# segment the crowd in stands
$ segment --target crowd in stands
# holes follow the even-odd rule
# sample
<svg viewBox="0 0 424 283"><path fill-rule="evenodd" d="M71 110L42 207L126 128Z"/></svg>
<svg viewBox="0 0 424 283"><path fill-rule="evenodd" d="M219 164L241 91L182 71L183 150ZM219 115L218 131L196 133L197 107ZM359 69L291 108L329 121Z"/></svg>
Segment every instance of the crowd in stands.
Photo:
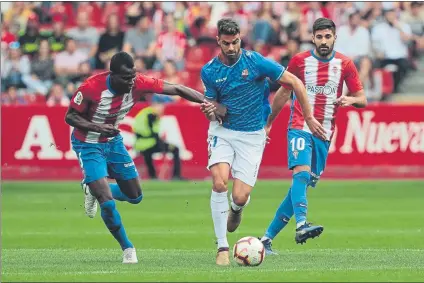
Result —
<svg viewBox="0 0 424 283"><path fill-rule="evenodd" d="M395 92L402 92L402 83L405 77L416 68L415 62L424 49L424 5L420 2L1 2L2 33L1 44L1 104L20 104L43 103L49 106L69 104L70 98L78 86L89 76L107 69L112 55L121 49L134 55L137 71L202 90L200 79L200 68L220 51L216 43L216 22L223 17L233 18L240 24L243 48L256 50L286 66L291 57L298 52L313 48L311 41L312 24L317 18L326 17L333 19L337 26L338 37L335 49L351 57L357 66L368 97L372 101L384 100L385 96ZM176 102L172 99L154 95L148 98L166 102Z"/></svg>

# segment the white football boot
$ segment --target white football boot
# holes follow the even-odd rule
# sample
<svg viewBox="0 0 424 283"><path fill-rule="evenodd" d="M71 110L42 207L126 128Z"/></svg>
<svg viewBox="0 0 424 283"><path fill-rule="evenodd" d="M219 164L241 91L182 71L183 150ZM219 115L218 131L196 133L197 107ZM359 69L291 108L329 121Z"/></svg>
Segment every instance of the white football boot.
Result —
<svg viewBox="0 0 424 283"><path fill-rule="evenodd" d="M138 261L135 248L128 248L123 251L123 264L134 264L138 263Z"/></svg>
<svg viewBox="0 0 424 283"><path fill-rule="evenodd" d="M97 212L98 207L96 199L91 193L89 189L89 186L85 184L82 184L82 188L84 193L84 203L85 213L88 217L93 218L94 218Z"/></svg>

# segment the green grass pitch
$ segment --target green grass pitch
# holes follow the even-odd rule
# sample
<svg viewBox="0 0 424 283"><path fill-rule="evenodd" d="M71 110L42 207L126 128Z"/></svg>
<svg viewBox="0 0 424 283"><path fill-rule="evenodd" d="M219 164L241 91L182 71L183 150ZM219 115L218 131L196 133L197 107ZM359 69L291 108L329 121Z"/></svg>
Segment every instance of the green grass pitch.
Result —
<svg viewBox="0 0 424 283"><path fill-rule="evenodd" d="M83 195L78 183L62 182L41 183L33 182L11 182L2 184L2 281L77 281L81 282L170 281L320 281L422 281L424 277L424 181L324 181L315 189L309 190L309 221L324 225L325 229L321 237L309 241L304 245L296 245L294 241L294 220L289 224L276 239L273 246L281 255L266 258L261 266L254 268L239 267L233 262L230 267L215 267L215 255L216 249L209 202L210 182L143 182L144 198L140 206L117 202L127 232L138 251L139 265L121 265L122 253L118 245L106 229L99 214L93 219L85 217L83 207ZM229 235L230 246L240 238L246 236L261 236L272 218L290 183L286 181L259 181L253 193L251 202L244 213L242 223L237 231Z"/></svg>

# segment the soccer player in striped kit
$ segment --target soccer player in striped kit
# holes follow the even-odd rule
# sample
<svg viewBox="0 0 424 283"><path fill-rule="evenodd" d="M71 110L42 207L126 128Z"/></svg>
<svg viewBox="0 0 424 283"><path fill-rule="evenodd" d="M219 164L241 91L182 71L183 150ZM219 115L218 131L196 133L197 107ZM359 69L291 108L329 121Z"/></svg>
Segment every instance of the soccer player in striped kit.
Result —
<svg viewBox="0 0 424 283"><path fill-rule="evenodd" d="M274 253L271 248L271 242L275 237L286 225L294 214L296 222L295 242L303 244L307 239L319 236L323 231L323 226L316 225L314 226L307 222L307 201L306 192L308 186L315 187L325 167L332 136L334 132L336 112L339 107L353 106L359 108L366 107L367 101L357 70L352 60L342 54L333 50L336 37L336 28L334 22L326 18L321 18L316 20L313 26L313 35L312 40L315 45L315 49L297 54L290 60L287 69L299 78L305 85L309 101L312 107L313 116L324 126L327 137L323 140L313 134L305 122L307 118L303 116L298 99L292 94L291 113L288 128L287 138L288 142L288 168L293 171L292 184L287 195L280 205L262 240L268 254ZM288 85L283 85L284 91L278 92L272 104L272 109L265 128L269 134L272 123L278 115L294 90ZM342 95L344 82L347 86L350 95Z"/></svg>
<svg viewBox="0 0 424 283"><path fill-rule="evenodd" d="M110 71L101 73L88 78L78 89L73 96L65 119L67 123L75 128L71 138L72 146L78 157L84 176L82 184L85 195L85 213L93 219L97 211L97 199L101 208L101 216L108 229L119 243L123 251L123 263L138 263L134 245L129 241L114 200L125 201L132 204L137 204L141 202L143 196L136 168L123 143L123 139L117 127L134 105L147 93L159 93L169 95L178 95L188 100L199 103L205 102L204 97L201 93L181 85L171 84L159 79L152 78L136 73L133 59L128 53L118 52L111 58ZM109 184L106 177L116 178L116 184ZM226 110L217 105L219 109Z"/></svg>

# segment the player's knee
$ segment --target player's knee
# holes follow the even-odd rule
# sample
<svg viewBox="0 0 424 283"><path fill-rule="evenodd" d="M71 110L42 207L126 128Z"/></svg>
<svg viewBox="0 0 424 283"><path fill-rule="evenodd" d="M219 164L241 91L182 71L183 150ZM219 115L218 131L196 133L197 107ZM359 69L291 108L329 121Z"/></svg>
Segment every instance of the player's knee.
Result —
<svg viewBox="0 0 424 283"><path fill-rule="evenodd" d="M306 165L297 165L299 166L295 166L293 169L293 175L298 173L304 171L310 172L310 166Z"/></svg>
<svg viewBox="0 0 424 283"><path fill-rule="evenodd" d="M141 202L143 198L143 194L141 193L135 198L130 198L129 197L128 202L132 204L137 204Z"/></svg>
<svg viewBox="0 0 424 283"><path fill-rule="evenodd" d="M301 171L294 174L293 175L293 179L301 182L306 184L310 184L309 183L311 179L311 175L309 171Z"/></svg>
<svg viewBox="0 0 424 283"><path fill-rule="evenodd" d="M219 180L214 180L213 187L213 191L218 192L224 192L228 190L227 183L227 182L222 179L217 179Z"/></svg>
<svg viewBox="0 0 424 283"><path fill-rule="evenodd" d="M249 193L240 193L236 195L233 194L232 197L232 201L238 206L245 206L249 199Z"/></svg>

